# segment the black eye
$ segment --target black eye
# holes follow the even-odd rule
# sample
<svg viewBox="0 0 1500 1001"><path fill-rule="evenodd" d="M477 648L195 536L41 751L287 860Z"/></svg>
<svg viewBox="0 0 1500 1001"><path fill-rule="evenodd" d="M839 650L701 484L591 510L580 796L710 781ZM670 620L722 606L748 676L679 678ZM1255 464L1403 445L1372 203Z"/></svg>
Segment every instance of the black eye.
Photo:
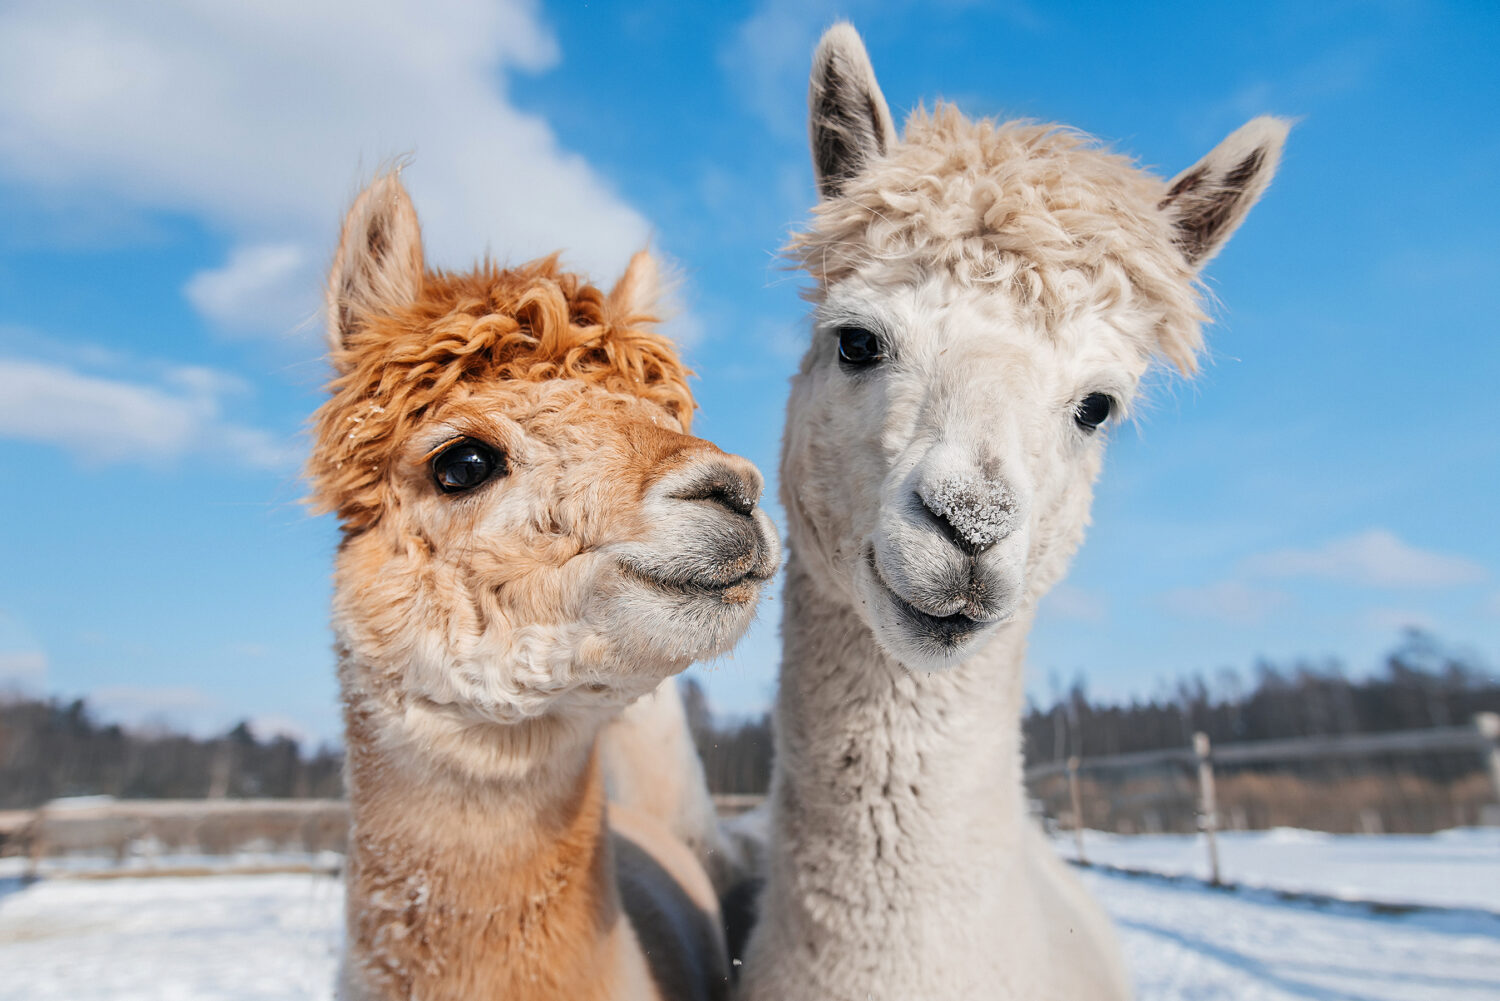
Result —
<svg viewBox="0 0 1500 1001"><path fill-rule="evenodd" d="M446 493L455 493L473 489L496 475L506 473L506 467L503 455L484 443L469 439L464 439L442 450L431 461L432 476L439 488Z"/></svg>
<svg viewBox="0 0 1500 1001"><path fill-rule="evenodd" d="M1114 401L1110 396L1100 393L1091 393L1078 403L1074 411L1074 418L1078 425L1086 431L1092 431L1098 428L1110 415L1114 406Z"/></svg>
<svg viewBox="0 0 1500 1001"><path fill-rule="evenodd" d="M851 366L863 367L875 364L883 359L879 338L869 330L857 327L842 327L838 329L839 339L839 356L841 361Z"/></svg>

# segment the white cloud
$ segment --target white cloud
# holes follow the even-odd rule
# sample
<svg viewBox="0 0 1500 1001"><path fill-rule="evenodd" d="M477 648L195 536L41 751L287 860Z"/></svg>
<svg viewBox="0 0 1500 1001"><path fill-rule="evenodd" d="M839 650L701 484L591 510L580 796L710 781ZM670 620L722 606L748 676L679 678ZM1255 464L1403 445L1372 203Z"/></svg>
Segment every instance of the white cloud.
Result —
<svg viewBox="0 0 1500 1001"><path fill-rule="evenodd" d="M0 688L11 688L18 687L26 690L37 691L41 690L46 679L48 664L46 655L41 650L0 650Z"/></svg>
<svg viewBox="0 0 1500 1001"><path fill-rule="evenodd" d="M1394 588L1441 588L1481 582L1489 576L1483 567L1466 558L1419 549L1403 541L1386 529L1373 529L1362 533L1332 541L1314 549L1285 549L1250 558L1245 565L1247 572L1272 577L1315 577L1352 584Z"/></svg>
<svg viewBox="0 0 1500 1001"><path fill-rule="evenodd" d="M1185 618L1211 620L1233 625L1254 625L1265 621L1271 613L1286 604L1289 596L1278 591L1253 587L1240 581L1226 580L1198 588L1182 588L1169 591L1162 596L1162 605L1167 611Z"/></svg>
<svg viewBox="0 0 1500 1001"><path fill-rule="evenodd" d="M340 215L362 180L392 156L413 155L407 175L435 263L464 267L491 245L499 258L520 260L563 247L567 261L607 283L647 239L649 224L580 157L562 149L546 121L515 108L505 93L506 74L552 67L560 53L531 0L435 0L424 5L385 0L235 4L201 0L163 0L147 5L98 0L18 0L0 11L0 173L55 201L112 199L142 209L192 213L232 236L230 260L190 281L188 295L210 320L239 330L273 328L304 309L303 285L330 255Z"/></svg>
<svg viewBox="0 0 1500 1001"><path fill-rule="evenodd" d="M1095 592L1063 583L1054 588L1044 599L1041 608L1043 614L1053 618L1082 622L1100 622L1108 617L1108 603L1103 596Z"/></svg>
<svg viewBox="0 0 1500 1001"><path fill-rule="evenodd" d="M238 333L281 333L322 328L317 318L320 304L318 272L307 252L295 243L242 245L233 249L223 267L197 272L184 287L184 294L199 313L225 330Z"/></svg>
<svg viewBox="0 0 1500 1001"><path fill-rule="evenodd" d="M195 452L211 452L252 468L285 469L296 461L297 448L267 432L226 420L222 414L224 398L242 391L242 385L232 377L204 368L184 367L167 372L157 385L90 375L57 364L0 358L0 437L57 445L79 462L162 461Z"/></svg>

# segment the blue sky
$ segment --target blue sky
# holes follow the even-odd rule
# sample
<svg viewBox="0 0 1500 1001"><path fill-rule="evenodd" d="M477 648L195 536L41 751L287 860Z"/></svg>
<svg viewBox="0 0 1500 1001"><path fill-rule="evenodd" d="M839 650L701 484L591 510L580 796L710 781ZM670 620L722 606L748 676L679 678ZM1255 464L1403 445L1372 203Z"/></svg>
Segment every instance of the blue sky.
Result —
<svg viewBox="0 0 1500 1001"><path fill-rule="evenodd" d="M461 267L486 250L514 262L553 249L607 282L646 239L678 263L676 334L698 372L699 432L774 473L787 381L805 338L800 283L774 253L814 200L803 125L806 70L818 33L838 15L856 21L896 114L943 96L972 114L1062 121L1101 136L1167 176L1191 164L1246 118L1265 111L1298 118L1278 181L1208 274L1219 305L1208 367L1194 382L1159 378L1139 421L1118 431L1098 490L1092 530L1068 581L1045 603L1029 657L1033 693L1083 672L1096 693L1153 695L1184 674L1303 657L1369 671L1405 625L1424 625L1493 666L1500 662L1500 534L1494 530L1500 443L1495 421L1500 135L1500 18L1488 3L1160 4L1143 13L1117 4L532 4L518 0L235 5L13 0L0 16L0 686L91 698L107 717L212 730L242 718L319 740L338 733L327 610L334 527L299 506L303 422L320 399L318 288L345 205L376 166L402 154L435 262ZM775 599L733 659L694 669L721 710L755 713L770 700L778 655Z"/></svg>

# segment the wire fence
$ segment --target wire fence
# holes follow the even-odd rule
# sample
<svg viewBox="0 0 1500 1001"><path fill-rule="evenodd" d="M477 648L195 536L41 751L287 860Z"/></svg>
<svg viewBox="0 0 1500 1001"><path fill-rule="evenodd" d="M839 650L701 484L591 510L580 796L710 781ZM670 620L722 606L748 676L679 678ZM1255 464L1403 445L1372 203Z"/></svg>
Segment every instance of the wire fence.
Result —
<svg viewBox="0 0 1500 1001"><path fill-rule="evenodd" d="M1286 827L1345 833L1423 833L1474 825L1500 826L1500 715L1480 712L1470 725L1328 737L1270 740L1212 745L1205 733L1196 734L1188 746L1135 753L1058 760L1033 765L1024 773L1034 809L1055 833L1070 834L1077 861L1090 861L1085 829L1123 835L1200 833L1210 881L1221 882L1217 833ZM180 870L233 856L246 868L293 864L300 858L335 859L344 849L348 826L346 802L334 799L101 800L60 802L35 810L0 812L0 855L25 858L30 873L73 871L69 858L90 859L95 868ZM715 795L721 817L730 817L756 807L764 798L758 791Z"/></svg>
<svg viewBox="0 0 1500 1001"><path fill-rule="evenodd" d="M1202 833L1211 883L1222 881L1216 836L1218 831L1294 827L1333 832L1386 833L1423 833L1475 824L1500 824L1500 714L1479 713L1470 725L1330 737L1271 740L1213 745L1205 733L1194 733L1191 746L1086 759L1075 757L1031 766L1025 773L1029 792L1043 817L1072 832L1077 860L1088 863L1085 828L1125 834Z"/></svg>
<svg viewBox="0 0 1500 1001"><path fill-rule="evenodd" d="M32 810L0 811L0 877L83 877L337 871L348 846L349 804L341 799L271 799L115 800L108 797L88 797L75 800L60 800ZM764 799L760 795L726 794L713 797L720 817L732 817L753 808Z"/></svg>
<svg viewBox="0 0 1500 1001"><path fill-rule="evenodd" d="M0 814L0 853L24 860L20 876L179 875L232 871L255 872L335 869L347 843L348 805L343 800L295 799L112 800L101 797L77 801L59 801L31 811L10 811Z"/></svg>

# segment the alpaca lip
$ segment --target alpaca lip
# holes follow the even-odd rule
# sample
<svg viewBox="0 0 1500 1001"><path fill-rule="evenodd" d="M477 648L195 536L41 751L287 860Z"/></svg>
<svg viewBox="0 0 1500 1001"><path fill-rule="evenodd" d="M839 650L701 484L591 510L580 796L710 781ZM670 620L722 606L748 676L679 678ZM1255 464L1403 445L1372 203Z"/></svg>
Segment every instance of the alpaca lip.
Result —
<svg viewBox="0 0 1500 1001"><path fill-rule="evenodd" d="M866 551L866 561L876 582L905 624L914 631L927 636L948 647L956 647L993 623L977 620L961 612L945 616L936 616L921 610L898 595L880 572L873 549L869 547Z"/></svg>
<svg viewBox="0 0 1500 1001"><path fill-rule="evenodd" d="M753 602L758 593L759 586L769 580L771 575L753 568L731 579L720 582L707 583L702 580L664 575L648 569L633 561L626 560L619 563L625 576L651 588L677 595L707 598L729 605L741 605Z"/></svg>

